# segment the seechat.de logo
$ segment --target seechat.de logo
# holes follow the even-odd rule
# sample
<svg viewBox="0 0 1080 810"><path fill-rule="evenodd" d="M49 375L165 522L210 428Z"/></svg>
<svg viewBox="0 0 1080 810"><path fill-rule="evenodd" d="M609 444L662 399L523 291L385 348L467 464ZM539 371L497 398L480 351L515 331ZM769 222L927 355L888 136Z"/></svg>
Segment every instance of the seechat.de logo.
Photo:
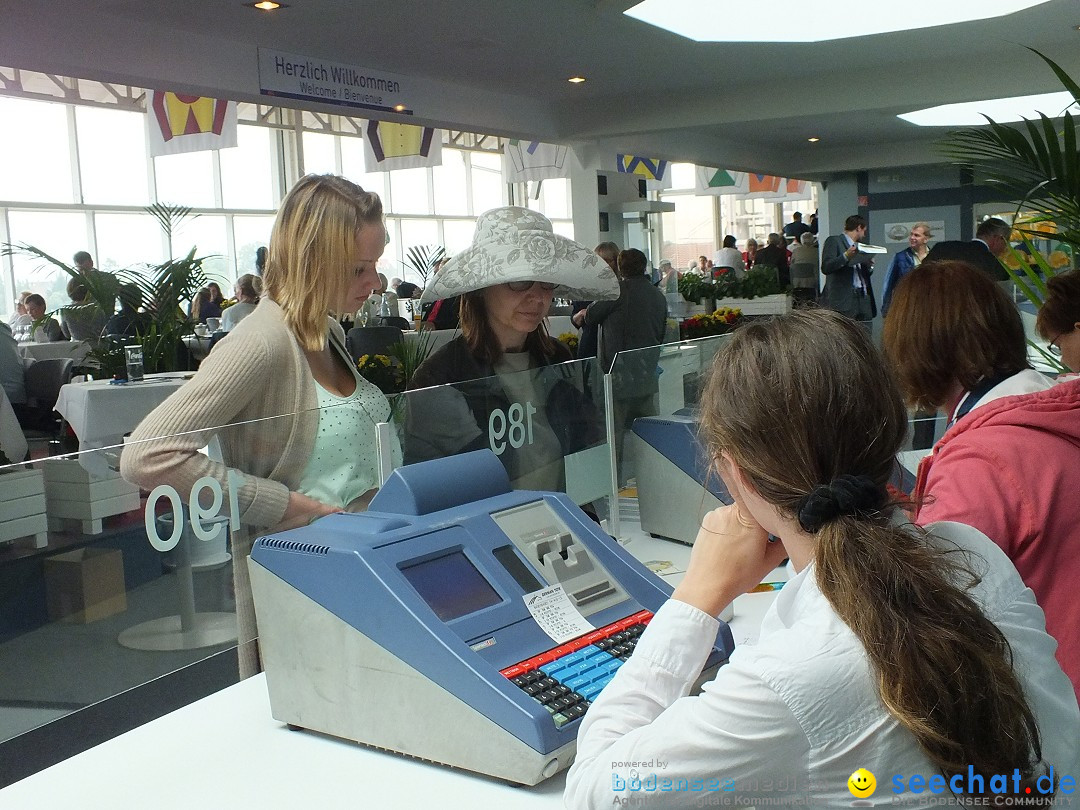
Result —
<svg viewBox="0 0 1080 810"><path fill-rule="evenodd" d="M848 789L852 796L859 798L867 798L873 795L876 790L877 784L874 774L865 768L860 768L851 774L847 782Z"/></svg>

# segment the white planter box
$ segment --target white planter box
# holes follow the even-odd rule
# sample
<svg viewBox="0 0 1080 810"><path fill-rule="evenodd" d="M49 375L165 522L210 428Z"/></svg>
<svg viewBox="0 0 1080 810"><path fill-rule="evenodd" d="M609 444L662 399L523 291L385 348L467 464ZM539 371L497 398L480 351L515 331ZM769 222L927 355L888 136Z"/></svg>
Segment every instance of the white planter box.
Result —
<svg viewBox="0 0 1080 810"><path fill-rule="evenodd" d="M732 298L717 299L717 308L727 307L740 309L743 315L763 315L786 314L792 311L792 296L785 294L776 294L752 299Z"/></svg>
<svg viewBox="0 0 1080 810"><path fill-rule="evenodd" d="M3 493L0 503L0 542L7 542L23 538L29 538L34 548L44 548L47 544L47 527L45 493L42 471L37 468L6 473L0 476L0 489Z"/></svg>
<svg viewBox="0 0 1080 810"><path fill-rule="evenodd" d="M65 519L80 521L83 534L101 534L103 518L138 510L140 506L139 488L127 482L114 472L102 477L89 473L75 460L62 459L47 462L44 466L45 489L51 528L60 529Z"/></svg>

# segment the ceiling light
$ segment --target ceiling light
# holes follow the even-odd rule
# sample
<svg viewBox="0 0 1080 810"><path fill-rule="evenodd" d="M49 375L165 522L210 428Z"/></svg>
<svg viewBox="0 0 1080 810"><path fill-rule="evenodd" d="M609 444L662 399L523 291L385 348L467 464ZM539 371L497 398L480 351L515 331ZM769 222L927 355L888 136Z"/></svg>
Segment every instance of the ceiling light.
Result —
<svg viewBox="0 0 1080 810"><path fill-rule="evenodd" d="M270 11L288 7L288 5L270 0L261 0L258 2L253 2L245 3L244 5L264 11Z"/></svg>
<svg viewBox="0 0 1080 810"><path fill-rule="evenodd" d="M401 112L406 110L406 106L402 104L397 104L399 105L395 105L393 109L396 111Z"/></svg>
<svg viewBox="0 0 1080 810"><path fill-rule="evenodd" d="M578 84L586 82L586 78L582 76L573 76L568 79L568 82Z"/></svg>
<svg viewBox="0 0 1080 810"><path fill-rule="evenodd" d="M999 123L1017 122L1024 118L1036 119L1040 112L1052 118L1061 116L1067 107L1076 112L1077 106L1071 94L1067 92L1057 92L1044 94L940 105L899 115L901 119L920 126L974 126L986 124L986 116Z"/></svg>
<svg viewBox="0 0 1080 810"><path fill-rule="evenodd" d="M816 137L811 137L806 140L811 143L816 143L820 141L820 138Z"/></svg>
<svg viewBox="0 0 1080 810"><path fill-rule="evenodd" d="M945 4L935 0L907 0L901 12L894 3L878 2L860 4L856 14L848 0L818 0L813 5L813 14L805 14L806 0L759 0L753 3L718 2L714 0L643 0L623 13L639 20L699 42L814 42L925 28L1002 16L1043 4L1049 0L999 0L992 4L979 0L958 0ZM762 25L761 20L798 20L795 25Z"/></svg>

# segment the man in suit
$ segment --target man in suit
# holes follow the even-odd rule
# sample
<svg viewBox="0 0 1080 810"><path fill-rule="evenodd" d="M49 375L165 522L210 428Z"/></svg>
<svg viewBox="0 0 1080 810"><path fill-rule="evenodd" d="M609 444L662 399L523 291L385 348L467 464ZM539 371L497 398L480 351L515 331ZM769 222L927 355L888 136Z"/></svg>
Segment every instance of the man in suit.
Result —
<svg viewBox="0 0 1080 810"><path fill-rule="evenodd" d="M873 271L872 262L866 255L858 252L857 243L866 238L867 226L865 219L859 215L850 215L845 221L843 234L828 237L824 243L821 255L821 271L827 277L821 299L824 305L860 323L869 331L873 317L878 313L870 278Z"/></svg>
<svg viewBox="0 0 1080 810"><path fill-rule="evenodd" d="M965 261L985 271L997 281L1005 281L1010 278L998 259L1007 251L1012 227L1000 218L990 217L979 224L976 233L976 238L970 241L945 241L937 243L929 252L925 261L949 260Z"/></svg>

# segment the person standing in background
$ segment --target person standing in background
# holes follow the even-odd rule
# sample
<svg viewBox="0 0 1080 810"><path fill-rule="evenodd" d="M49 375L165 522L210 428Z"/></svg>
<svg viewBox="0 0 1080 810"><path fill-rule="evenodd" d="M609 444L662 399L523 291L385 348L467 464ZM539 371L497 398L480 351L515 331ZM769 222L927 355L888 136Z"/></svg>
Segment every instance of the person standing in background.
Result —
<svg viewBox="0 0 1080 810"><path fill-rule="evenodd" d="M797 243L803 234L810 232L810 226L802 222L802 213L797 211L793 215L792 221L784 226L782 230L784 237Z"/></svg>
<svg viewBox="0 0 1080 810"><path fill-rule="evenodd" d="M598 344L598 333L596 325L585 321L585 311L592 301L572 301L572 323L581 330L576 355L577 360L597 356ZM593 252L607 264L614 274L618 277L618 263L619 247L613 242L608 241L597 244Z"/></svg>
<svg viewBox="0 0 1080 810"><path fill-rule="evenodd" d="M881 311L883 318L887 316L893 292L900 280L926 259L929 253L928 243L931 236L931 228L926 222L918 222L911 228L908 239L908 247L895 254L890 262L885 279Z"/></svg>
<svg viewBox="0 0 1080 810"><path fill-rule="evenodd" d="M1012 227L1002 219L994 217L988 217L977 226L975 239L968 241L945 241L937 243L926 256L926 261L960 260L964 261L981 269L996 281L1009 281L1009 275L999 260L1008 250Z"/></svg>
<svg viewBox="0 0 1080 810"><path fill-rule="evenodd" d="M862 324L867 331L871 330L872 319L878 313L871 283L872 261L858 250L858 243L866 237L867 229L866 220L860 215L852 215L846 218L843 233L828 237L823 247L821 257L821 271L827 277L821 300L824 305Z"/></svg>

